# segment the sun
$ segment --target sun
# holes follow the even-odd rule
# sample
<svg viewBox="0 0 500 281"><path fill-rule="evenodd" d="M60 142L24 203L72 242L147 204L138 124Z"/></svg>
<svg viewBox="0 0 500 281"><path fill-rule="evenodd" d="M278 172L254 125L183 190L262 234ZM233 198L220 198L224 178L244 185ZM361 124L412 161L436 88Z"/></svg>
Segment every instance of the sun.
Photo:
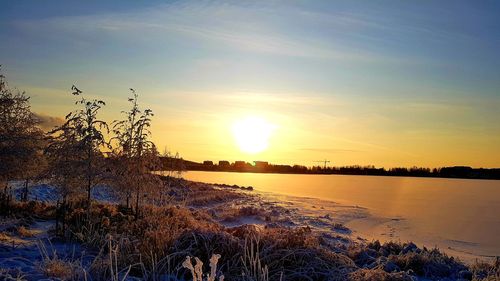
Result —
<svg viewBox="0 0 500 281"><path fill-rule="evenodd" d="M247 153L251 154L255 154L263 151L267 149L269 145L269 140L276 126L270 123L264 119L259 117L252 116L242 119L238 120L233 123L232 130L235 140L241 151Z"/></svg>

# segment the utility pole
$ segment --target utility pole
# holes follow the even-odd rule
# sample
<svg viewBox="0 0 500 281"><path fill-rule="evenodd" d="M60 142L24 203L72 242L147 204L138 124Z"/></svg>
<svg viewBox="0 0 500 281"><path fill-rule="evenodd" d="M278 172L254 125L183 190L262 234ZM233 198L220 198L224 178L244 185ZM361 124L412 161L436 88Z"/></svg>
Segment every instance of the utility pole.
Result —
<svg viewBox="0 0 500 281"><path fill-rule="evenodd" d="M318 161L313 161L317 163L319 162L320 163L324 163L324 169L326 169L327 165L327 163L330 163L330 161L325 159L326 160Z"/></svg>

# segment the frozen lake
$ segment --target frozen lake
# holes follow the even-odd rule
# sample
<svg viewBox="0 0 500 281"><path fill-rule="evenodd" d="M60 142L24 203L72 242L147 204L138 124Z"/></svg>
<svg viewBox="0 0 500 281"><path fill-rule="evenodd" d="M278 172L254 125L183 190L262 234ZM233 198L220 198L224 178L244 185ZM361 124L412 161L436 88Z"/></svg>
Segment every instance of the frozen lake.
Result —
<svg viewBox="0 0 500 281"><path fill-rule="evenodd" d="M432 247L436 246L453 255L469 260L480 257L500 256L500 181L455 179L395 177L338 175L310 175L264 174L190 171L184 174L185 179L203 182L233 184L245 186L253 186L256 191L273 196L280 196L285 200L289 198L318 198L318 208L323 208L324 200L342 204L367 208L371 215L364 218L357 218L344 223L353 230L354 234L368 239L412 241L422 246Z"/></svg>

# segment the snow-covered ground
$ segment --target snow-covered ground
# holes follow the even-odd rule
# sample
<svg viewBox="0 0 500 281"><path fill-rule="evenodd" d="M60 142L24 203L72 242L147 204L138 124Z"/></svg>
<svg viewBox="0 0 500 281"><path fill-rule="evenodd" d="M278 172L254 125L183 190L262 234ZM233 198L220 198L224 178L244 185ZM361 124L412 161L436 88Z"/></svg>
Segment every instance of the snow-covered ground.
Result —
<svg viewBox="0 0 500 281"><path fill-rule="evenodd" d="M418 245L430 248L440 245L441 250L467 263L473 263L477 260L482 260L490 262L494 260L496 256L477 254L480 245L475 243L432 236L417 232L409 220L403 217L388 217L374 214L370 209L355 205L343 204L321 199L306 197L291 196L266 192L254 191L257 199L255 204L262 207L273 206L270 208L283 207L280 212L274 213L276 217L290 221L290 225L309 226L314 230L329 234L334 234L336 238L346 238L352 241L361 241L368 242L376 240L385 241L414 242ZM250 222L248 218L241 223Z"/></svg>
<svg viewBox="0 0 500 281"><path fill-rule="evenodd" d="M44 260L57 258L65 261L78 263L83 269L89 266L94 257L91 253L87 253L85 248L81 247L78 243L64 242L52 237L48 234L55 225L55 221L36 220L29 223L25 221L17 219L4 219L0 221L0 270L4 270L4 275L11 275L13 278L22 276L24 280L54 280L52 279L47 279L40 269L41 264ZM41 202L50 203L55 203L60 199L56 187L44 183L40 183L29 187L28 199ZM98 186L92 190L92 197L99 202L115 203L119 202L118 197L108 186ZM10 185L14 196L19 200L23 191L23 182L11 182ZM29 235L23 235L18 231L21 226Z"/></svg>
<svg viewBox="0 0 500 281"><path fill-rule="evenodd" d="M331 201L307 197L301 197L264 192L252 191L234 188L230 189L225 188L230 192L240 193L245 196L236 196L222 202L209 202L205 204L189 207L196 208L203 208L224 226L229 227L251 224L263 227L309 227L313 231L322 235L323 240L334 248L338 246L348 246L354 243L364 243L370 240L369 232L373 234L373 238L379 238L385 235L388 240L397 240L400 232L404 231L406 221L402 218L387 218L374 216L369 209L354 205L336 203ZM3 220L0 226L0 269L19 269L28 280L41 280L43 276L38 268L45 252L52 256L57 252L58 257L63 257L67 260L77 260L87 264L93 257L77 244L67 243L49 239L48 230L54 225L54 221L35 221L26 227L34 235L25 237L16 232L16 227L22 224L18 221ZM47 184L38 184L29 188L29 196L30 200L54 203L58 200L57 189ZM119 202L119 198L110 187L100 186L93 190L92 195L95 200L103 202L115 203ZM22 183L12 183L12 189L16 197L20 198ZM457 251L456 255L466 260L473 255ZM214 189L225 189L214 184ZM452 241L449 243L460 243L460 241ZM451 247L445 250L454 251ZM195 185L208 185L195 183Z"/></svg>
<svg viewBox="0 0 500 281"><path fill-rule="evenodd" d="M373 240L406 242L413 241L431 248L438 244L445 245L442 250L467 262L472 262L477 259L492 260L494 256L487 256L474 253L479 245L465 241L449 239L428 239L422 240L426 235L416 233L408 220L402 217L391 217L376 215L366 208L359 206L339 203L315 198L286 195L269 192L240 190L240 192L253 195L221 204L208 204L203 208L212 209L217 213L217 207L224 209L254 208L256 210L250 213L233 214L229 217L222 216L219 222L227 227L233 227L245 224L275 226L306 226L316 231L327 233L333 233L338 239L348 238L355 241L360 240L369 241ZM29 187L29 199L49 203L55 203L59 198L56 187L44 183L40 183ZM109 186L101 185L92 189L92 198L99 202L116 204L120 201L119 197ZM10 185L17 199L21 198L23 182L12 182ZM219 189L221 186L212 186Z"/></svg>
<svg viewBox="0 0 500 281"><path fill-rule="evenodd" d="M60 198L56 187L49 184L43 183L38 183L33 185L29 186L28 200L30 200L48 203L53 203L57 202ZM103 185L99 185L92 189L91 193L93 199L101 202L110 203L115 203L119 202L119 197L109 186ZM20 200L23 190L23 182L11 182L9 186L11 186L14 194L17 200Z"/></svg>
<svg viewBox="0 0 500 281"><path fill-rule="evenodd" d="M333 244L341 243L347 245L352 242L349 238L351 231L342 224L356 218L367 217L367 210L357 206L348 206L326 201L319 202L316 199L258 193L246 190L229 189L230 192L240 192L249 196L238 197L227 202L215 203L209 203L201 206L191 207L207 209L223 226L232 227L248 224L270 227L286 226L291 227L310 227L313 231L323 233L323 238ZM76 244L68 244L49 239L48 230L55 225L53 221L36 221L27 228L35 234L31 237L20 237L12 227L15 223L11 221L5 221L0 231L10 230L4 233L10 233L9 237L5 237L0 247L0 268L17 268L30 280L37 280L43 277L37 267L42 260L39 244L47 248L49 253L58 255L67 259L76 259L90 260L91 255L85 258L86 252ZM29 200L35 200L48 203L55 203L59 199L57 189L51 185L42 183L29 187ZM101 202L116 203L120 200L110 187L98 186L92 190L93 199ZM13 193L19 200L22 192L22 182L11 183ZM240 210L235 213L226 213L229 211ZM214 186L218 190L220 187Z"/></svg>
<svg viewBox="0 0 500 281"><path fill-rule="evenodd" d="M11 275L16 276L18 271L26 280L44 280L45 277L39 268L45 257L52 259L56 257L64 260L81 262L84 266L89 263L92 259L79 244L66 242L62 242L56 239L51 239L48 233L51 228L54 227L54 221L36 221L29 226L24 228L29 235L17 233L17 229L24 223L13 219L7 220L1 222L0 227L1 232L0 239L0 269L9 270Z"/></svg>

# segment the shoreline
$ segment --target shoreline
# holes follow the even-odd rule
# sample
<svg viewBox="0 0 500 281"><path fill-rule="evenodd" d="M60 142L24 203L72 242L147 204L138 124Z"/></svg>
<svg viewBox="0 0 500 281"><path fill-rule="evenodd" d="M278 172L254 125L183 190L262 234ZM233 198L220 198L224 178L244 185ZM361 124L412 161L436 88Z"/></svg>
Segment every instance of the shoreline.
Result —
<svg viewBox="0 0 500 281"><path fill-rule="evenodd" d="M324 173L288 173L266 172L239 171L231 171L209 170L185 170L188 172L210 172L229 173L252 174L259 174L282 175L299 175L322 176L354 176L373 177L377 177L400 178L413 178L434 179L438 179L461 180L473 180L496 181L500 181L500 179L490 178L477 178L455 177L449 177L427 176L418 176L396 175L380 175L358 174L342 174L330 173L332 174Z"/></svg>
<svg viewBox="0 0 500 281"><path fill-rule="evenodd" d="M403 242L411 241L430 248L437 246L451 255L460 257L469 261L476 259L490 260L500 254L500 245L495 235L499 230L498 220L494 214L498 208L496 195L500 195L500 186L494 181L477 182L452 179L397 178L393 177L380 178L351 176L335 177L317 177L277 175L240 175L228 173L222 174L203 172L188 172L185 177L191 180L210 182L234 183L254 186L256 192L264 192L285 198L321 198L317 202L329 201L343 205L364 207L369 211L371 219L363 218L348 225L351 229L367 239L394 240Z"/></svg>
<svg viewBox="0 0 500 281"><path fill-rule="evenodd" d="M469 180L479 180L496 181L500 180L500 177L496 178L496 177L491 178L456 176L434 176L430 175L426 176L406 175L377 174L355 173L341 173L307 172L287 172L265 171L251 170L247 171L243 170L226 170L194 169L186 169L186 171L199 172L213 172L234 173L257 174L272 174L295 175L324 175L331 176L329 175L346 176L362 176L385 177L391 177L414 178L427 178L446 179ZM497 168L491 168L496 170Z"/></svg>
<svg viewBox="0 0 500 281"><path fill-rule="evenodd" d="M227 188L246 191L252 191L255 200L249 200L248 204L253 204L259 208L267 203L294 210L293 215L294 223L282 226L303 227L310 227L326 234L333 233L337 235L341 235L354 241L361 241L366 244L371 241L390 242L408 242L415 243L418 247L436 248L468 264L472 264L477 260L491 263L498 256L476 253L481 250L477 248L478 244L465 241L446 239L441 240L435 239L419 239L416 235L412 234L411 221L403 217L388 217L375 214L369 209L362 206L311 197L294 196L254 190L252 186L245 187L236 185L201 182L196 182L222 188ZM266 226L266 221L242 220L250 224ZM341 229L347 228L343 231L338 232L338 223L342 225ZM226 226L235 226L239 224L227 224L221 223ZM438 247L438 244L445 244L447 247ZM333 226L337 225L337 229Z"/></svg>
<svg viewBox="0 0 500 281"><path fill-rule="evenodd" d="M352 240L359 240L357 235L366 243L377 240L381 242L412 242L421 247L433 248L437 246L436 242L446 242L431 239L427 239L420 241L416 236L411 234L412 230L409 219L402 217L387 217L375 214L369 209L362 206L336 202L317 198L292 196L277 194L267 194L263 192L255 191L258 194L262 195L270 200L277 197L276 203L282 205L286 202L294 202L289 207L298 210L297 215L302 216L309 216L310 220L305 220L305 222L310 221L314 224L314 217L321 219L327 217L333 222L339 222L344 226L348 228L348 237ZM477 243L455 240L449 240L448 247L438 247L438 249L471 265L476 260L481 260L487 262L491 262L497 257L494 255L488 255L477 253ZM322 226L314 225L318 230L328 233L329 224L326 224ZM307 224L301 226L312 226Z"/></svg>
<svg viewBox="0 0 500 281"><path fill-rule="evenodd" d="M421 280L412 278L424 273L430 276L469 276L470 272L466 266L472 265L463 264L442 254L437 250L428 250L410 242L387 243L372 241L358 236L357 232L348 227L350 222L370 218L369 210L360 206L341 204L330 201L260 192L248 187L223 184L212 184L181 179L173 179L168 192L170 197L167 210L186 217L188 228L191 223L206 225L212 231L205 234L194 232L192 235L202 235L198 239L203 239L208 233L235 242L233 235L239 235L249 232L271 237L263 239L273 245L275 239L298 239L292 245L299 244L286 251L313 251L309 254L323 255L329 252L324 258L334 254L336 259L340 258L349 269L341 280L365 280L365 276L376 275L391 276L397 280ZM93 195L95 201L94 208L102 208L108 213L113 209L119 208L119 199L114 197L105 186L96 189ZM48 185L42 184L31 189L30 199L54 204L54 189ZM25 264L21 261L15 261L18 265L34 274L39 274L34 266L39 257L32 245L22 253L30 253L24 259L35 259L29 264ZM426 273L420 267L404 266L407 259L415 259L438 266L435 272ZM10 230L16 223L10 223L11 227L2 232L5 238L14 241L27 240L19 235L20 231ZM0 257L0 269L11 264L10 254L16 255L16 248ZM40 231L40 222L36 219L26 226L30 231ZM132 222L129 217L117 214L116 219ZM194 239L190 233L186 236L181 235L178 239ZM45 226L41 235L46 238L49 228ZM168 226L161 224L152 227L151 231ZM57 242L57 248L66 249L65 243ZM280 274L279 268L272 267L275 276ZM86 251L86 243L76 245ZM2 247L10 250L8 240ZM194 252L207 254L200 248ZM107 223L114 222L116 218L110 218ZM272 263L263 256L263 262ZM161 219L177 219L169 216ZM18 192L20 188L14 188L14 192ZM236 236L240 239L246 236ZM300 271L300 268L292 268Z"/></svg>

